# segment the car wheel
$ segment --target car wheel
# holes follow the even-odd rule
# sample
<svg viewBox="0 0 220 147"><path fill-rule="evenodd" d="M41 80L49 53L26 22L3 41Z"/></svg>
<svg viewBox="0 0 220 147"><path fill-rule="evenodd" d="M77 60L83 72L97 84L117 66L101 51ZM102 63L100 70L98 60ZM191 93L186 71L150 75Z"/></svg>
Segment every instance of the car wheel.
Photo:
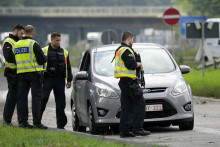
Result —
<svg viewBox="0 0 220 147"><path fill-rule="evenodd" d="M89 116L88 114L89 125L89 129L91 134L98 134L99 132L98 127L96 127L95 123L94 116L91 105L89 105L88 112Z"/></svg>
<svg viewBox="0 0 220 147"><path fill-rule="evenodd" d="M193 120L187 123L186 123L179 125L179 129L182 130L193 130L194 126L194 117Z"/></svg>
<svg viewBox="0 0 220 147"><path fill-rule="evenodd" d="M79 120L76 112L75 105L73 102L72 109L72 125L73 131L85 132L86 131L86 127L82 126L79 125Z"/></svg>

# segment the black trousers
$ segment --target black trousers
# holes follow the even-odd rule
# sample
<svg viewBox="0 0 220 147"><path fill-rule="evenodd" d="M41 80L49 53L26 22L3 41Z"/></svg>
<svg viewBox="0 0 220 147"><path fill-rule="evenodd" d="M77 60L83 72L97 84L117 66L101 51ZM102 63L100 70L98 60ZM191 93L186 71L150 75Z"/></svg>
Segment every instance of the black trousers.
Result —
<svg viewBox="0 0 220 147"><path fill-rule="evenodd" d="M38 125L41 124L41 100L43 96L43 91L42 84L43 83L39 82L39 77L37 73L38 72L32 72L28 73L22 73L18 75L19 80L18 81L18 87L19 85L18 92L18 108L19 124L24 124L28 122L28 94L31 87L32 101L32 107L33 123L34 125Z"/></svg>
<svg viewBox="0 0 220 147"><path fill-rule="evenodd" d="M57 124L57 128L63 128L67 123L67 118L65 114L66 101L65 94L65 78L59 77L61 78L48 77L50 78L46 78L44 82L44 86L43 91L44 89L44 94L41 105L41 114L43 115L44 110L45 112L46 105L48 101L51 91L53 90L54 95L55 99L56 107L56 112Z"/></svg>
<svg viewBox="0 0 220 147"><path fill-rule="evenodd" d="M17 74L15 73L9 73L6 78L7 78L8 87L8 91L6 99L5 105L4 105L3 118L6 123L11 123L11 121L15 108L15 107L17 103L17 87L18 89L17 84L18 84L17 79Z"/></svg>
<svg viewBox="0 0 220 147"><path fill-rule="evenodd" d="M121 90L121 106L120 121L120 125L119 129L120 133L125 133L129 132L132 127L133 132L134 131L138 131L142 129L143 127L144 120L145 116L145 102L143 96L139 97L131 97L130 94L129 85L121 82L119 82L119 86Z"/></svg>

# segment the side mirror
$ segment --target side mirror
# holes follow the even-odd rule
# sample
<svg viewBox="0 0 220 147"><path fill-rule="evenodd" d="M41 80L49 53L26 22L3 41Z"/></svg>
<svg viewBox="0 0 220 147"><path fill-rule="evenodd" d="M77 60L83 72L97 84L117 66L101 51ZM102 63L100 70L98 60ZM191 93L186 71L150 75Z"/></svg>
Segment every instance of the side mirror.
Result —
<svg viewBox="0 0 220 147"><path fill-rule="evenodd" d="M190 72L190 67L185 65L180 65L180 69L182 74L186 74Z"/></svg>
<svg viewBox="0 0 220 147"><path fill-rule="evenodd" d="M86 71L80 71L76 73L75 72L74 79L77 80L88 80L89 78L88 72Z"/></svg>

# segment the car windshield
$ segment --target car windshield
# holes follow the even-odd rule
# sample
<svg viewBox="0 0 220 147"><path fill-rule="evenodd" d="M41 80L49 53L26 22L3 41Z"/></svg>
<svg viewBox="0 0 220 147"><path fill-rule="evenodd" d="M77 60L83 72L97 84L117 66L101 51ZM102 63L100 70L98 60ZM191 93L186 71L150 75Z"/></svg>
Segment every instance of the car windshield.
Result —
<svg viewBox="0 0 220 147"><path fill-rule="evenodd" d="M133 49L138 53L140 53L142 60L142 61L144 68L144 72L148 74L152 74L167 73L171 72L175 70L175 66L173 62L168 54L165 50L161 49L157 49L153 48L154 49ZM94 67L95 67L95 71L98 75L107 76L113 76L114 74L114 68L115 64L114 60L111 64L111 62L114 56L115 51L102 51L104 52L99 52L95 53L95 59L94 57L95 62Z"/></svg>

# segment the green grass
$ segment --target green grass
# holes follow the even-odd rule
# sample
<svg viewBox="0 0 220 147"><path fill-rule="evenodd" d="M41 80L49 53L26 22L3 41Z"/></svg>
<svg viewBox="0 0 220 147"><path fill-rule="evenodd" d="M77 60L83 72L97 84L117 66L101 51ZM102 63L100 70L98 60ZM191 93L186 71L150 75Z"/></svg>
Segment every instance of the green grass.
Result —
<svg viewBox="0 0 220 147"><path fill-rule="evenodd" d="M4 72L4 68L0 68L0 73L3 73Z"/></svg>
<svg viewBox="0 0 220 147"><path fill-rule="evenodd" d="M69 133L59 132L49 131L34 129L32 130L28 129L24 129L16 127L10 127L3 125L1 126L0 127L0 146L3 147L5 146L10 147L33 147L37 146L54 147L59 147L63 146L68 147L116 147L123 147L121 146L128 147L134 147L134 145L129 145L124 143L118 142L111 142L103 141L99 139L87 138L84 136L79 136L73 135Z"/></svg>
<svg viewBox="0 0 220 147"><path fill-rule="evenodd" d="M205 75L206 76L202 77L202 70L197 70L193 69L195 70L191 70L191 72L187 74L184 75L185 80L190 84L192 91L193 95L198 96L212 97L216 98L220 98L220 69L215 69L217 70L211 69L205 69Z"/></svg>

